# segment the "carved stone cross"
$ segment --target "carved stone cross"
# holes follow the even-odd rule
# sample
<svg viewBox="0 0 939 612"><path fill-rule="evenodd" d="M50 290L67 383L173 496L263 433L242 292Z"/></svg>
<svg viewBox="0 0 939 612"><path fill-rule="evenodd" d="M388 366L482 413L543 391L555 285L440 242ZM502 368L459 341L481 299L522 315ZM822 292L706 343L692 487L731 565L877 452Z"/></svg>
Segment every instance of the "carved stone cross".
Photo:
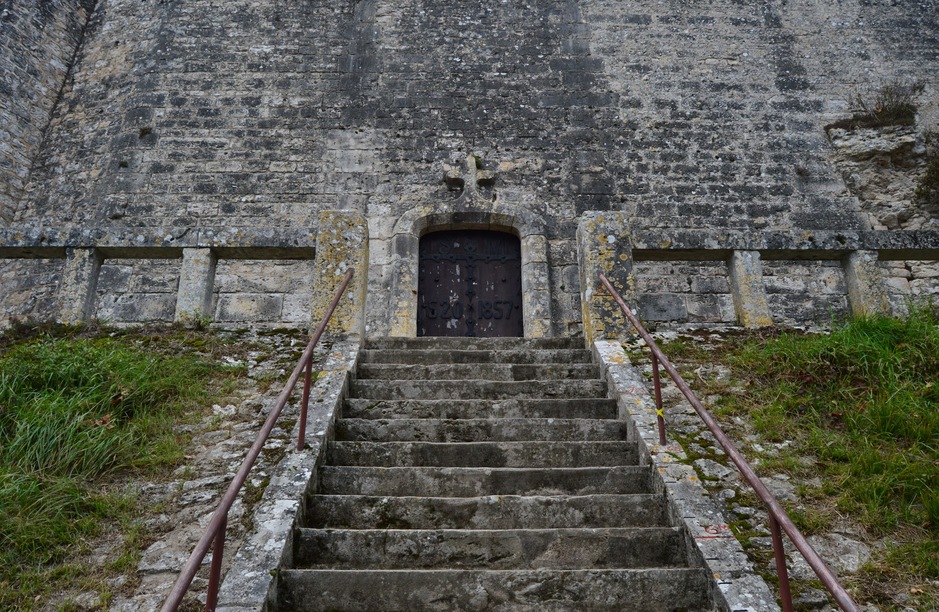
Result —
<svg viewBox="0 0 939 612"><path fill-rule="evenodd" d="M477 156L470 154L462 167L444 164L444 180L450 190L462 192L460 198L475 199L491 199L480 193L480 187L491 190L495 180L495 172L482 169L480 160Z"/></svg>

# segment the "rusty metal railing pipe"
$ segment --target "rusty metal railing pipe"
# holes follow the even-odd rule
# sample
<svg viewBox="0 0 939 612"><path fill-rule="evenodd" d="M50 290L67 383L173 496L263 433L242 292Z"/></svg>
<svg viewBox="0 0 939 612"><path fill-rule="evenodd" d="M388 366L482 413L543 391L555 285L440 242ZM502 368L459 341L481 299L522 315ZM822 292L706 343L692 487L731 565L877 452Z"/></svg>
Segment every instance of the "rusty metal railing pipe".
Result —
<svg viewBox="0 0 939 612"><path fill-rule="evenodd" d="M162 612L176 612L210 547L215 542L210 580L210 590L207 596L206 607L207 612L214 612L220 580L223 544L228 513L239 493L248 475L288 401L304 369L309 369L314 349L328 322L353 276L353 269L349 269L335 295L327 312L297 363L275 405L269 414L234 478L227 489L203 534L180 573L161 609ZM301 420L305 420L306 407L301 410ZM216 563L219 576L215 576L216 572Z"/></svg>
<svg viewBox="0 0 939 612"><path fill-rule="evenodd" d="M771 531L773 520L785 532L836 602L846 612L858 612L858 608L848 593L789 517L781 505L767 488L733 443L727 436L654 341L604 274L600 273L599 279L617 303L621 310L692 406L748 483L764 504L771 519ZM783 555L782 562L783 571L779 575L781 596L789 593L788 578ZM783 600L784 608L787 612L792 610L791 595L787 595L789 601ZM780 541L777 554L785 555Z"/></svg>

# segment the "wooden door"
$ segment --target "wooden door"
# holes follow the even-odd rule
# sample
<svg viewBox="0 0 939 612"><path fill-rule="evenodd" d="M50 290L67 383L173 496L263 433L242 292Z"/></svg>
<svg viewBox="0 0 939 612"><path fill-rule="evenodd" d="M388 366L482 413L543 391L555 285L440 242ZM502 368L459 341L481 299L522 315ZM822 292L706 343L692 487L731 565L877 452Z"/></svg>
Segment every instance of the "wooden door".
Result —
<svg viewBox="0 0 939 612"><path fill-rule="evenodd" d="M473 230L454 230L430 233L421 238L419 252L418 305L418 336L523 336L520 240L513 235L500 232Z"/></svg>

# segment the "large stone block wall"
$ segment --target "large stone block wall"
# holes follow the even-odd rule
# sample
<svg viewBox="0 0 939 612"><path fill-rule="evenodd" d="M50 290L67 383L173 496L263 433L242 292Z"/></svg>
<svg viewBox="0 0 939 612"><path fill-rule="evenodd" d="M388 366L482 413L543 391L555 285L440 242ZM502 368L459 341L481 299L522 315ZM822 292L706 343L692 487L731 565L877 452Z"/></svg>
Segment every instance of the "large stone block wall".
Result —
<svg viewBox="0 0 939 612"><path fill-rule="evenodd" d="M401 258L399 221L416 210L425 211L424 232L458 220L463 195L444 182L444 165L460 164L472 152L495 177L494 187L481 192L473 214L501 220L496 227L544 240L550 334L582 333L575 230L584 211L623 211L631 229L869 230L871 220L844 181L823 126L846 115L854 93L903 77L925 83L919 122L926 127L939 121L939 18L931 2L875 3L851 0L835 4L796 0L759 3L614 0L550 0L538 3L353 0L249 0L143 3L132 0L99 0L15 222L31 226L259 227L317 229L318 212L330 208L364 214L370 233L367 329L376 336L393 331L387 306L402 282L394 263ZM691 322L727 322L730 306L724 288L699 295L649 287L652 292L680 295ZM804 297L771 288L779 322L799 319ZM671 262L700 285L722 267L699 262L691 265ZM845 302L834 297L803 315L811 320ZM223 291L216 300L215 316L225 316ZM542 220L537 230L522 226L529 217Z"/></svg>
<svg viewBox="0 0 939 612"><path fill-rule="evenodd" d="M310 307L312 296L313 260L287 261L232 260L219 260L217 268L214 287L214 320L225 323L246 322L253 324L305 326L310 324Z"/></svg>
<svg viewBox="0 0 939 612"><path fill-rule="evenodd" d="M33 319L40 320L47 319L55 312L59 287L64 263L64 259L38 259L0 259L0 302L4 316L0 323L0 327L6 327L11 317L20 320Z"/></svg>
<svg viewBox="0 0 939 612"><path fill-rule="evenodd" d="M94 318L111 323L138 323L148 321L173 321L179 281L180 260L174 259L105 259L101 265L97 286L94 313Z"/></svg>
<svg viewBox="0 0 939 612"><path fill-rule="evenodd" d="M933 261L910 260L906 261L881 261L880 265L885 281L889 301L893 310L899 312L906 312L910 305L920 301L929 300L939 303L939 262Z"/></svg>
<svg viewBox="0 0 939 612"><path fill-rule="evenodd" d="M94 226L119 221L108 203L108 193L120 189L126 178L116 172L129 168L132 160L121 152L129 141L150 142L137 117L151 113L155 100L147 98L147 83L162 65L167 24L163 17L178 3L129 0L96 0L94 10L88 20L80 51L68 76L61 85L62 95L51 120L44 145L34 161L31 179L15 220L19 224L35 227ZM139 225L141 220L132 219L130 225Z"/></svg>
<svg viewBox="0 0 939 612"><path fill-rule="evenodd" d="M639 314L644 321L688 323L710 325L736 323L736 316L728 276L728 263L721 261L676 261L672 262L640 261L635 264Z"/></svg>
<svg viewBox="0 0 939 612"><path fill-rule="evenodd" d="M52 111L57 101L69 67L81 41L83 30L95 0L3 0L0 4L0 222L12 221L29 178L30 170L39 152Z"/></svg>
<svg viewBox="0 0 939 612"><path fill-rule="evenodd" d="M763 261L763 271L768 303L776 323L786 325L815 324L826 326L835 321L843 320L849 312L849 306L843 266L840 261L829 261L813 262L779 260L781 261Z"/></svg>
<svg viewBox="0 0 939 612"><path fill-rule="evenodd" d="M189 316L205 316L223 325L310 326L310 306L312 298L313 260L260 260L222 259L217 262L216 272L209 288L212 299L209 311L200 315L192 312ZM172 322L177 316L181 259L143 259L109 258L103 260L98 277L92 317L111 324L140 323L150 321ZM56 293L54 280L47 271L44 276L37 274L36 279L47 279L43 286L53 305ZM22 305L23 315L37 309L39 304L29 309Z"/></svg>

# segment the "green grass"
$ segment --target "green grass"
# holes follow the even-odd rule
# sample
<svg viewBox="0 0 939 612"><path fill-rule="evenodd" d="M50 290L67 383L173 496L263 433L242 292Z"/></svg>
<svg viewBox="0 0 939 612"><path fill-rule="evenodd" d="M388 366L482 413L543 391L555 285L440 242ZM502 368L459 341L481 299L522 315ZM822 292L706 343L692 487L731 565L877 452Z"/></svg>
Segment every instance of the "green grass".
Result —
<svg viewBox="0 0 939 612"><path fill-rule="evenodd" d="M854 112L851 118L838 121L825 127L826 131L836 128L852 130L860 128L877 128L889 126L915 126L917 107L915 100L924 90L924 85L919 81L909 82L895 81L883 85L874 92L867 95L857 94L853 102Z"/></svg>
<svg viewBox="0 0 939 612"><path fill-rule="evenodd" d="M791 443L782 450L760 457L762 473L786 472L805 478L819 477L823 486L805 490L801 502L807 510L792 509L793 519L809 533L823 531L844 516L860 524L873 538L893 543L858 575L855 584L870 601L885 603L897 582L920 585L939 578L939 308L918 305L904 318L875 317L847 322L827 334L780 333L729 338L722 350L702 355L700 350L677 345L676 361L685 363L719 359L732 368L731 382L706 381L706 392L723 396L715 410L722 416L744 416L765 441ZM929 588L919 599L925 610L939 602ZM730 384L736 384L737 392L728 392Z"/></svg>
<svg viewBox="0 0 939 612"><path fill-rule="evenodd" d="M172 355L173 350L155 350L156 339L124 337L81 337L55 329L54 333L4 339L0 363L0 609L30 607L34 593L49 592L49 581L62 572L69 574L67 560L81 549L82 542L97 535L106 523L124 524L133 536L134 498L117 476L163 469L181 459L182 448L172 430L173 421L205 398L208 378L218 369L199 357Z"/></svg>
<svg viewBox="0 0 939 612"><path fill-rule="evenodd" d="M881 317L853 321L828 335L785 334L765 344L748 344L732 360L733 366L746 371L759 383L754 420L759 431L771 439L793 439L803 451L812 453L836 481L843 481L843 495L838 504L841 509L859 517L867 528L879 533L903 524L917 525L939 535L939 326L935 312L923 307L904 319Z"/></svg>

